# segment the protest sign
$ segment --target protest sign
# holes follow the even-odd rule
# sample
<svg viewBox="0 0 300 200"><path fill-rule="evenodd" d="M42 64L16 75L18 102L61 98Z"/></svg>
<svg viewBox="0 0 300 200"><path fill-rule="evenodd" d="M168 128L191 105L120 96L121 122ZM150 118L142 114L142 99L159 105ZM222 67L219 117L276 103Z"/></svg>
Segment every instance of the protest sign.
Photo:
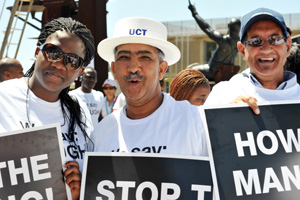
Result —
<svg viewBox="0 0 300 200"><path fill-rule="evenodd" d="M300 125L299 121L300 111L300 102L276 102L278 103L258 105L261 111L260 115L255 115L251 109L247 106L215 107L205 107L204 109L207 125L207 130L209 134L209 153L212 158L211 166L212 170L213 182L215 186L216 199L227 200L255 200L259 199L270 200L280 200L284 199L295 200L300 198L300 171L299 167L300 161Z"/></svg>
<svg viewBox="0 0 300 200"><path fill-rule="evenodd" d="M92 153L86 152L83 174L81 189L81 200L92 199L117 199L121 200L138 199L149 199L154 200L163 199L176 200L174 199L187 200L212 200L212 184L209 161L207 157L189 156L176 156L157 154L123 153Z"/></svg>
<svg viewBox="0 0 300 200"><path fill-rule="evenodd" d="M66 200L68 195L66 190L66 186L63 180L62 169L64 161L64 156L60 126L59 124L50 125L10 132L0 134L0 200L54 200L58 199L62 200Z"/></svg>

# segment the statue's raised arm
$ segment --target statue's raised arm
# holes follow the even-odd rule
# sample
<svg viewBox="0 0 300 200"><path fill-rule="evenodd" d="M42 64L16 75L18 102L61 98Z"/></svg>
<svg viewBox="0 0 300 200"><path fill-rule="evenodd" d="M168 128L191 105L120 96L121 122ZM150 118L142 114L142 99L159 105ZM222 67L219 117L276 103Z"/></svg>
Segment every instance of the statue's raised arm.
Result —
<svg viewBox="0 0 300 200"><path fill-rule="evenodd" d="M218 71L218 67L221 65L230 67L234 66L236 57L238 52L237 47L237 43L239 40L239 35L241 24L240 20L235 18L231 19L231 20L228 24L228 30L227 34L223 34L215 30L202 18L201 18L196 10L195 6L191 4L190 0L189 1L189 5L188 7L197 23L204 33L205 32L208 36L208 37L218 44L218 45L208 63L208 68L207 64L203 65L199 65L193 68L199 70L210 80L215 80L217 78L215 76ZM225 71L226 69L228 67L225 67Z"/></svg>
<svg viewBox="0 0 300 200"><path fill-rule="evenodd" d="M210 38L218 43L218 40L222 38L223 35L219 32L215 31L205 20L201 17L200 16L196 10L195 6L191 4L190 0L189 2L189 6L188 7L192 14L192 15L199 26L203 32L205 32Z"/></svg>

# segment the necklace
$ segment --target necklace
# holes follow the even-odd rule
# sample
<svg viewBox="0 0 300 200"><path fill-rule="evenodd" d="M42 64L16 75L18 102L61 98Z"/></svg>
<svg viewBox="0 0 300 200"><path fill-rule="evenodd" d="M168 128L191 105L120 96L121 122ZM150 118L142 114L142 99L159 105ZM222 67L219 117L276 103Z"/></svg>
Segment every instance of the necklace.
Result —
<svg viewBox="0 0 300 200"><path fill-rule="evenodd" d="M30 77L29 76L27 82L27 86L26 101L26 109L27 119L30 126L32 127L32 125L30 121L29 114L29 81Z"/></svg>

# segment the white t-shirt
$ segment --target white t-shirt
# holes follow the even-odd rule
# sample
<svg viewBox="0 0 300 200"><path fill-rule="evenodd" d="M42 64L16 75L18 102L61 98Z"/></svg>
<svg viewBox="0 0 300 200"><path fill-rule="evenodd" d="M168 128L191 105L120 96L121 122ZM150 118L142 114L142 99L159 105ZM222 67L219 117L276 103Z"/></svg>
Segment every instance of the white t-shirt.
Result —
<svg viewBox="0 0 300 200"><path fill-rule="evenodd" d="M286 75L290 74L290 79L285 81L283 84L287 85L282 89L278 89L276 90L263 88L259 83L257 84L251 78L249 69L232 77L229 81L225 81L221 82L214 86L204 105L210 105L227 104L239 96L244 95L255 97L259 102L289 100L300 100L300 87L297 81L296 75L291 72L285 72Z"/></svg>
<svg viewBox="0 0 300 200"><path fill-rule="evenodd" d="M171 96L164 94L163 104L153 113L149 116L145 118L132 120L126 116L126 106L114 112L102 120L95 128L91 135L91 138L95 145L94 151L99 152L130 152L175 154L188 155L207 156L207 150L204 129L199 112L200 108L192 105L187 101L175 101Z"/></svg>
<svg viewBox="0 0 300 200"><path fill-rule="evenodd" d="M118 97L113 107L113 110L117 110L121 108L126 105L126 101L125 97L123 93L120 93L118 96Z"/></svg>
<svg viewBox="0 0 300 200"><path fill-rule="evenodd" d="M85 103L88 108L89 109L93 124L94 128L98 123L98 120L101 108L103 106L104 100L104 96L102 92L94 90L93 89L91 93L84 93L81 89L81 87L78 88L69 92L69 94L74 96L77 97L80 103Z"/></svg>
<svg viewBox="0 0 300 200"><path fill-rule="evenodd" d="M14 79L6 81L0 83L0 133L34 127L50 124L57 123L61 124L62 137L66 155L66 161L73 160L78 161L81 171L82 169L84 153L87 149L85 139L82 132L78 126L75 128L76 133L74 138L75 142L75 146L68 135L68 123L63 123L65 122L62 111L60 100L56 102L48 102L43 100L38 97L30 90L29 91L24 78ZM84 117L82 121L86 121L90 116L88 110L83 110ZM86 131L90 135L92 124L88 124ZM26 98L28 95L28 101L26 106ZM27 112L30 116L28 121Z"/></svg>
<svg viewBox="0 0 300 200"><path fill-rule="evenodd" d="M107 116L113 112L114 105L118 98L118 96L115 96L112 105L109 105L109 104L106 97L104 97L104 103L102 104L101 113L103 118Z"/></svg>

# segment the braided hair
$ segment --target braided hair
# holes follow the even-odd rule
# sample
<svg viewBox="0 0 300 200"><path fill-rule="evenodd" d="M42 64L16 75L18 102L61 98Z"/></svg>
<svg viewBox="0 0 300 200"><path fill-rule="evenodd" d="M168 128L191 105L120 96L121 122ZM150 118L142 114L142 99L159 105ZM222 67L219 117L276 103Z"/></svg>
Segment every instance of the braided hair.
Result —
<svg viewBox="0 0 300 200"><path fill-rule="evenodd" d="M85 47L85 54L84 59L83 66L87 66L93 58L95 50L93 37L89 29L84 25L79 22L74 20L71 18L64 18L60 17L62 18L55 19L47 23L43 28L38 38L37 47L45 43L47 38L52 34L58 31L65 31L74 34L80 38L83 43ZM64 118L64 123L69 122L68 133L74 136L75 132L76 124L77 124L83 133L86 139L86 143L89 139L89 138L85 130L86 126L85 122L82 121L82 115L80 106L76 98L72 97L68 94L69 90L69 87L62 89L59 95L59 98L61 102L61 106ZM35 66L35 61L31 68L26 72L25 77L31 77L33 74ZM65 109L69 110L69 117Z"/></svg>
<svg viewBox="0 0 300 200"><path fill-rule="evenodd" d="M178 101L187 100L192 96L196 89L203 86L204 85L209 85L209 81L208 80L200 71L193 69L185 69L178 73L174 78L170 86L170 94L174 99Z"/></svg>

